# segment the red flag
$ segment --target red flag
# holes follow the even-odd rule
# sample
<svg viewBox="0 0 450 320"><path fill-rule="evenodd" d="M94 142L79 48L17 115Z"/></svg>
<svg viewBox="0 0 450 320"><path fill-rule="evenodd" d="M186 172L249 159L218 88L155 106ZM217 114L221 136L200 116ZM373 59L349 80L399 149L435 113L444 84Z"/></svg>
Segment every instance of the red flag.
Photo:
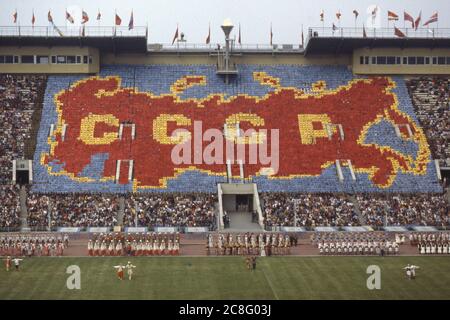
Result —
<svg viewBox="0 0 450 320"><path fill-rule="evenodd" d="M238 42L241 46L241 27L239 22L239 31L238 38Z"/></svg>
<svg viewBox="0 0 450 320"><path fill-rule="evenodd" d="M174 44L175 40L179 39L178 38L178 26L177 24L177 28L173 38L172 45Z"/></svg>
<svg viewBox="0 0 450 320"><path fill-rule="evenodd" d="M421 18L421 10L420 13L418 17L415 22L415 30L417 30L420 24Z"/></svg>
<svg viewBox="0 0 450 320"><path fill-rule="evenodd" d="M87 13L83 10L82 11L82 21L81 23L83 24L89 21L89 18Z"/></svg>
<svg viewBox="0 0 450 320"><path fill-rule="evenodd" d="M73 18L70 14L70 13L66 11L66 18L69 22L73 24L74 23L74 19Z"/></svg>
<svg viewBox="0 0 450 320"><path fill-rule="evenodd" d="M340 20L341 16L341 14L339 10L336 14L337 19Z"/></svg>
<svg viewBox="0 0 450 320"><path fill-rule="evenodd" d="M435 13L431 16L429 20L424 23L423 26L427 26L431 23L437 22L438 20L438 12Z"/></svg>
<svg viewBox="0 0 450 320"><path fill-rule="evenodd" d="M324 11L322 10L320 14L320 21L323 22L324 20Z"/></svg>
<svg viewBox="0 0 450 320"><path fill-rule="evenodd" d="M48 12L48 21L51 23L53 23L53 18L52 18L50 10Z"/></svg>
<svg viewBox="0 0 450 320"><path fill-rule="evenodd" d="M116 26L121 25L121 19L116 13L115 15L115 24Z"/></svg>
<svg viewBox="0 0 450 320"><path fill-rule="evenodd" d="M270 30L270 44L272 47L273 41L273 36L272 25L271 23Z"/></svg>
<svg viewBox="0 0 450 320"><path fill-rule="evenodd" d="M206 39L206 44L210 44L210 25L209 28L208 35Z"/></svg>
<svg viewBox="0 0 450 320"><path fill-rule="evenodd" d="M356 10L353 10L353 14L355 15L355 19L357 19L357 18L359 14L360 13Z"/></svg>
<svg viewBox="0 0 450 320"><path fill-rule="evenodd" d="M33 10L32 16L32 20L31 20L33 27L35 23L35 17L34 12Z"/></svg>
<svg viewBox="0 0 450 320"><path fill-rule="evenodd" d="M99 10L97 16L96 20L100 20L101 18L101 14Z"/></svg>
<svg viewBox="0 0 450 320"><path fill-rule="evenodd" d="M16 10L13 15L13 23L16 23L17 21L17 10Z"/></svg>
<svg viewBox="0 0 450 320"><path fill-rule="evenodd" d="M413 17L406 12L404 10L404 20L407 21L411 22L412 26L413 29L414 27L414 21Z"/></svg>
<svg viewBox="0 0 450 320"><path fill-rule="evenodd" d="M128 28L130 30L134 28L134 23L133 12L132 10L130 19L129 23Z"/></svg>
<svg viewBox="0 0 450 320"><path fill-rule="evenodd" d="M395 13L391 11L388 11L388 21L398 21L399 19L398 15Z"/></svg>
<svg viewBox="0 0 450 320"><path fill-rule="evenodd" d="M394 31L396 32L394 32L397 37L406 37L405 35L401 30L394 26Z"/></svg>
<svg viewBox="0 0 450 320"><path fill-rule="evenodd" d="M364 24L363 25L363 38L367 38L367 35Z"/></svg>

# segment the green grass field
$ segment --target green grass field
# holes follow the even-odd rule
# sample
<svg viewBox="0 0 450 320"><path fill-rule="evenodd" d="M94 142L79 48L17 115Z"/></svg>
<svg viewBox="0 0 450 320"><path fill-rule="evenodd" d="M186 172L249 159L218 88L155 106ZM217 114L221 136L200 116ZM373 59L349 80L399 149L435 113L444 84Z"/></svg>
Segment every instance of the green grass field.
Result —
<svg viewBox="0 0 450 320"><path fill-rule="evenodd" d="M12 270L7 273L3 267L0 272L0 299L450 299L450 257L280 257L258 258L257 271L247 271L243 257L200 257L112 258L87 258L32 258L24 260L19 272ZM381 290L368 290L366 286L366 267L374 264L381 267ZM81 290L69 290L66 286L67 277L66 268L71 265L78 265L81 269ZM137 266L134 279L121 281L116 278L114 265L120 263L125 264L129 260ZM419 265L417 280L407 280L402 268L408 263Z"/></svg>

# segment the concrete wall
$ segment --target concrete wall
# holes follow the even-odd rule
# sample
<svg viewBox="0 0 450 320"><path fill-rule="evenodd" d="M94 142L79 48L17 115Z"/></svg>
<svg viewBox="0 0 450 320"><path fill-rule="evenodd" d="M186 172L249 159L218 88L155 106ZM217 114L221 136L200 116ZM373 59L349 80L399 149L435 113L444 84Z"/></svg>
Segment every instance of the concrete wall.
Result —
<svg viewBox="0 0 450 320"><path fill-rule="evenodd" d="M99 73L100 60L99 51L97 48L82 47L0 47L0 55L14 55L18 56L27 55L38 55L49 56L49 64L24 64L20 63L16 64L0 64L0 73L45 73L49 74L62 73ZM92 64L51 64L51 55L67 55L92 56Z"/></svg>
<svg viewBox="0 0 450 320"><path fill-rule="evenodd" d="M431 64L427 65L384 65L360 64L360 56L395 56L399 57L410 56L433 57L441 56L450 57L450 49L439 49L417 48L412 49L390 48L376 48L372 49L368 48L362 48L360 49L356 49L353 53L353 72L356 74L402 74L406 75L419 74L426 74L430 75L435 74L450 74L450 65L435 65Z"/></svg>
<svg viewBox="0 0 450 320"><path fill-rule="evenodd" d="M218 57L209 55L209 53L184 53L180 54L172 53L158 53L136 54L121 54L115 55L110 53L106 53L101 56L102 64L180 64L184 65L197 64L209 64L216 65ZM290 53L277 53L273 54L269 53L244 53L244 54L233 56L232 61L237 64L255 64L268 65L281 64L304 65L328 65L332 64L345 65L352 65L351 55L338 55L340 56L329 55L306 57L299 53L294 54Z"/></svg>

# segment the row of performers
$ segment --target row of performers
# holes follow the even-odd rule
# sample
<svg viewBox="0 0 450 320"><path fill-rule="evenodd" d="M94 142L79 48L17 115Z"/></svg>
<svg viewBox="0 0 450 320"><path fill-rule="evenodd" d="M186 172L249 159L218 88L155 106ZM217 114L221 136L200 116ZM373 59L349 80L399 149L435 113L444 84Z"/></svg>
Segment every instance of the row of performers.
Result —
<svg viewBox="0 0 450 320"><path fill-rule="evenodd" d="M207 237L207 242L206 247L208 255L259 255L264 256L269 255L286 255L290 254L291 240L288 234L276 233L245 234L243 235L239 234L235 235L231 234L219 234L217 237L210 233Z"/></svg>
<svg viewBox="0 0 450 320"><path fill-rule="evenodd" d="M104 240L101 242L98 240L95 241L89 240L88 245L88 252L89 256L143 256L166 255L179 255L180 251L180 246L177 239L173 240L169 238L167 242L164 238L159 242L155 239L153 243L149 241L135 240L131 242L127 241L124 243L120 241L110 241L109 243Z"/></svg>
<svg viewBox="0 0 450 320"><path fill-rule="evenodd" d="M441 241L437 242L433 242L429 241L431 242L423 242L419 244L418 245L418 249L420 254L450 254L450 241L445 241L447 242Z"/></svg>
<svg viewBox="0 0 450 320"><path fill-rule="evenodd" d="M394 242L363 241L365 242L326 242L318 244L319 254L328 254L359 255L379 255L383 251L389 254L399 254L399 243Z"/></svg>
<svg viewBox="0 0 450 320"><path fill-rule="evenodd" d="M8 243L0 244L0 256L29 256L27 257L36 256L63 256L64 254L65 244L62 242L42 243L24 242L14 242L10 244Z"/></svg>
<svg viewBox="0 0 450 320"><path fill-rule="evenodd" d="M153 243L155 239L159 243L163 238L167 243L170 238L173 242L177 241L180 243L180 232L172 233L158 233L154 232L150 233L129 233L113 232L111 233L104 233L94 234L92 238L94 242L98 240L101 244L104 240L108 243L112 241L125 243L126 242L140 241Z"/></svg>
<svg viewBox="0 0 450 320"><path fill-rule="evenodd" d="M425 241L429 241L433 242L440 241L446 242L450 241L450 233L448 232L438 232L440 233L434 232L430 232L432 233L410 233L409 238L411 245L417 245Z"/></svg>

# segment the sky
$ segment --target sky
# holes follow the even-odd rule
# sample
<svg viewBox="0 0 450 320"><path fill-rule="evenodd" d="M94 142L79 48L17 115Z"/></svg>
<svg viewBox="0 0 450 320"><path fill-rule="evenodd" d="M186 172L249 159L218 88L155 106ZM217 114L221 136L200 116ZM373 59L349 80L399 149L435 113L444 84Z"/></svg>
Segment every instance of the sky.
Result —
<svg viewBox="0 0 450 320"><path fill-rule="evenodd" d="M66 26L65 13L66 8L76 18L76 24L80 24L82 8L88 13L90 20L85 26L113 26L115 11L122 19L122 25L127 26L132 9L134 11L134 26L149 26L149 43L171 43L178 22L180 32L183 32L188 43L204 43L208 33L208 26L211 25L211 43L223 42L224 36L220 26L225 19L229 17L235 26L230 37L237 36L239 23L241 27L242 44L268 44L270 37L270 27L272 23L273 44L291 44L300 43L302 25L306 36L308 27L321 27L320 12L324 10L325 17L324 26L329 27L334 23L339 26L335 13L339 11L342 13L340 27L355 27L355 20L352 12L355 8L359 13L357 27L370 22L370 7L375 5L379 6L378 22L381 27L387 27L387 9L397 13L401 19L395 23L399 27L404 27L403 16L404 9L416 19L422 11L422 22L426 20L435 12L439 11L439 22L430 26L450 29L450 0L318 0L77 0L0 0L0 26L14 26L12 14L17 10L18 16L18 24L30 26L33 8L36 18L35 26L48 26L47 13L50 8L54 21L57 26ZM100 23L95 19L99 9L102 16Z"/></svg>

